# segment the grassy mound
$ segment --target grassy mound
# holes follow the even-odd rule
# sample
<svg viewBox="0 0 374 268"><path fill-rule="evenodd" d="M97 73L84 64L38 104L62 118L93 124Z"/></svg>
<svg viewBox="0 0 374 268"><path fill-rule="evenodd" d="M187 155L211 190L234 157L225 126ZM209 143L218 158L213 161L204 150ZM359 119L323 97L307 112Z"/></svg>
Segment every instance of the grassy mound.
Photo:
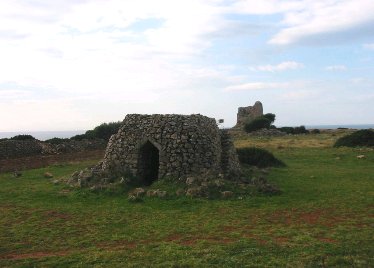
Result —
<svg viewBox="0 0 374 268"><path fill-rule="evenodd" d="M281 167L286 165L280 160L276 158L273 154L268 151L267 150L255 147L247 147L245 148L241 148L237 149L239 160L242 164L246 164L263 168L264 167Z"/></svg>
<svg viewBox="0 0 374 268"><path fill-rule="evenodd" d="M334 145L334 147L342 147L340 146L353 147L363 146L370 147L374 147L374 131L366 129L367 130L360 130L346 136L339 138Z"/></svg>

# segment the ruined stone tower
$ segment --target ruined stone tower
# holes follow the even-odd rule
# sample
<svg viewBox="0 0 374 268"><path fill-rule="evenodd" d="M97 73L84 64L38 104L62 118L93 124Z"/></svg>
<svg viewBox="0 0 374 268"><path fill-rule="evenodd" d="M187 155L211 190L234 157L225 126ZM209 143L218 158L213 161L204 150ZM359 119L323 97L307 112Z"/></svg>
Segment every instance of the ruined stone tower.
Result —
<svg viewBox="0 0 374 268"><path fill-rule="evenodd" d="M109 141L101 168L102 172L110 177L119 176L129 173L147 185L158 179L166 176L177 177L193 174L202 174L206 172L222 173L227 179L239 177L240 167L235 148L227 131L218 129L215 119L200 115L182 115L168 114L164 115L158 114L151 115L129 114L124 120L117 134L113 135Z"/></svg>
<svg viewBox="0 0 374 268"><path fill-rule="evenodd" d="M250 121L258 117L263 115L263 107L261 102L257 100L253 106L243 107L239 107L238 109L237 118L237 122L235 126L237 128L242 128L246 122Z"/></svg>

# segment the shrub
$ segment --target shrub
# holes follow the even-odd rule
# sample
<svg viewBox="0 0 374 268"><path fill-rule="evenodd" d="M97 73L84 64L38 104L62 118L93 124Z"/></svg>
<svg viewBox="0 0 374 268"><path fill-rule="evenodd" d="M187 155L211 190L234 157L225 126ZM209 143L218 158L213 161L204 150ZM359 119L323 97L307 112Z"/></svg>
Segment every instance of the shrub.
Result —
<svg viewBox="0 0 374 268"><path fill-rule="evenodd" d="M29 135L17 135L11 138L9 139L14 140L36 140L33 136Z"/></svg>
<svg viewBox="0 0 374 268"><path fill-rule="evenodd" d="M121 125L121 121L116 122L104 123L96 127L92 130L89 130L84 133L86 134L82 134L74 136L70 139L76 140L91 139L103 139L107 141L109 141L109 139L112 135L117 133Z"/></svg>
<svg viewBox="0 0 374 268"><path fill-rule="evenodd" d="M272 124L275 120L276 115L272 113L268 113L262 116L266 118L271 122Z"/></svg>
<svg viewBox="0 0 374 268"><path fill-rule="evenodd" d="M304 127L306 126L300 126L298 127L283 127L279 128L279 130L288 134L307 134L310 132Z"/></svg>
<svg viewBox="0 0 374 268"><path fill-rule="evenodd" d="M55 137L47 140L45 140L45 142L56 145L61 144L65 142L67 142L70 140L65 138L59 138Z"/></svg>
<svg viewBox="0 0 374 268"><path fill-rule="evenodd" d="M295 127L294 130L294 134L308 134L309 132L310 131L306 130L305 126L301 126L299 127Z"/></svg>
<svg viewBox="0 0 374 268"><path fill-rule="evenodd" d="M267 118L262 116L257 118L249 122L244 125L244 129L247 133L261 129L265 128L269 129L271 124L271 121Z"/></svg>
<svg viewBox="0 0 374 268"><path fill-rule="evenodd" d="M294 128L292 127L282 127L277 129L288 134L294 134Z"/></svg>
<svg viewBox="0 0 374 268"><path fill-rule="evenodd" d="M374 131L367 129L365 130L360 130L343 137L339 138L334 145L334 147L338 147L343 146L352 147L363 146L374 147Z"/></svg>
<svg viewBox="0 0 374 268"><path fill-rule="evenodd" d="M312 132L310 133L315 134L319 134L322 132L318 129L314 129L310 131Z"/></svg>
<svg viewBox="0 0 374 268"><path fill-rule="evenodd" d="M268 167L273 166L278 167L285 166L285 165L282 161L278 159L271 153L264 149L253 147L247 147L245 148L241 148L237 149L237 151L240 163L245 164L251 165L263 168L264 167Z"/></svg>

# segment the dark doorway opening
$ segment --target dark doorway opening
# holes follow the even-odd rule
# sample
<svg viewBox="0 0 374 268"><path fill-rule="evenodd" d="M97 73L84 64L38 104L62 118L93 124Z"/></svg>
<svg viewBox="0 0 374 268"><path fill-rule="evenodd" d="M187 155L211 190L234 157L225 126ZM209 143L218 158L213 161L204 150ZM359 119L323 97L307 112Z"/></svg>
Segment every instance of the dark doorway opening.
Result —
<svg viewBox="0 0 374 268"><path fill-rule="evenodd" d="M147 141L140 149L139 153L138 166L138 178L141 180L144 185L151 185L154 181L158 179L159 167L159 152L158 148L154 146L151 142Z"/></svg>

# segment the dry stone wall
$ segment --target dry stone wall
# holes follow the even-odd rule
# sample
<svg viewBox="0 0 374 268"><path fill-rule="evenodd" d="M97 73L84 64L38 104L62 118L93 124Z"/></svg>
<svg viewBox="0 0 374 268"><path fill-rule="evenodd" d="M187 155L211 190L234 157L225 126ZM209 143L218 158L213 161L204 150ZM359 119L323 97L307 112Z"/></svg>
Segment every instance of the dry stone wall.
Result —
<svg viewBox="0 0 374 268"><path fill-rule="evenodd" d="M159 115L161 114L150 115L130 114L124 119L123 124L118 133L112 136L107 147L104 159L101 165L102 172L109 176L118 176L131 173L134 177L141 173L143 166L141 163L147 156L146 148L153 147L158 153L158 178L169 176L174 176L178 177L191 174L200 174L206 172L211 172L224 173L225 175L238 176L240 172L239 162L236 155L236 152L227 132L223 133L217 126L215 119L200 115ZM150 148L149 155L154 150Z"/></svg>
<svg viewBox="0 0 374 268"><path fill-rule="evenodd" d="M36 140L27 140L23 141L11 140L5 140L0 142L0 159L18 158L19 157L38 155L43 153L43 146L40 141Z"/></svg>
<svg viewBox="0 0 374 268"><path fill-rule="evenodd" d="M37 140L15 140L5 139L0 142L0 160L5 159L9 159L41 155L50 155L64 153L69 153L92 150L105 149L107 143L103 140L86 140L78 141L70 140L57 145L51 144L50 143Z"/></svg>

